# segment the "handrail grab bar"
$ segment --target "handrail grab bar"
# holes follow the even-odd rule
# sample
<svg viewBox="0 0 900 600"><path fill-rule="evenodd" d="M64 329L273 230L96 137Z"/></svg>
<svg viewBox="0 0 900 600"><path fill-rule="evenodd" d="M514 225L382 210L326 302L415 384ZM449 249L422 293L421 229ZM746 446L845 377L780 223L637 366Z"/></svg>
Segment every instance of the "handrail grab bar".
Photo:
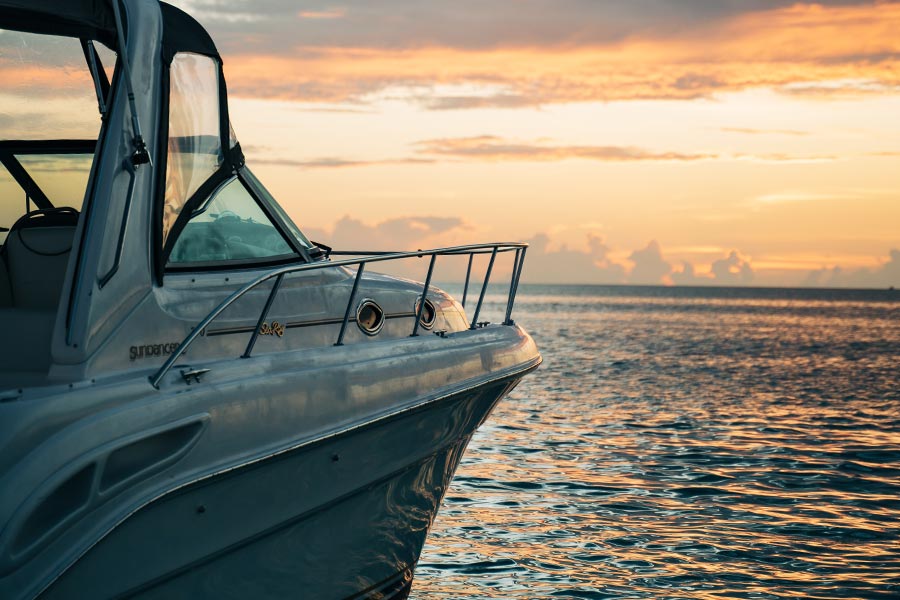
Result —
<svg viewBox="0 0 900 600"><path fill-rule="evenodd" d="M491 243L459 246L427 250L421 250L386 254L372 253L362 258L289 265L272 270L243 285L225 299L204 318L184 339L178 347L149 379L152 386L158 389L159 383L197 337L201 336L211 322L240 298L267 280L278 277L279 281L272 289L276 294L284 275L301 272L358 265L361 270L365 264L380 262L393 261L407 258L432 256L429 272L429 283L434 264L433 258L439 255L466 255L491 253L491 259L476 310L476 319L480 310L495 258L498 253L517 252L528 247L527 243ZM274 298L274 293L271 293L263 312L266 313ZM517 283L515 268L510 287ZM360 275L357 271L357 284ZM424 306L424 293L421 305Z"/></svg>

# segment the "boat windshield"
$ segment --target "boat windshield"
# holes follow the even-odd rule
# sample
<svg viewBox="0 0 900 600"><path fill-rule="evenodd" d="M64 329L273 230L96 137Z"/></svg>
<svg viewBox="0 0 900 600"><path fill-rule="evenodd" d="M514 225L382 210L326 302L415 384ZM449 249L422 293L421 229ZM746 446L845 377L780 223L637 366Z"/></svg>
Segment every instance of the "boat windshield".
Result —
<svg viewBox="0 0 900 600"><path fill-rule="evenodd" d="M0 233L0 243L5 242L9 229L28 213L40 210L65 207L80 211L93 159L94 142L89 140L59 141L39 142L0 140Z"/></svg>
<svg viewBox="0 0 900 600"><path fill-rule="evenodd" d="M101 110L108 98L110 74L103 65L115 66L115 54L94 43L71 38L0 30L0 171L0 327L5 332L28 330L45 343L31 343L26 351L18 347L15 354L1 354L0 359L5 370L40 370L47 366L49 354L49 333L60 298L92 165L101 124Z"/></svg>
<svg viewBox="0 0 900 600"><path fill-rule="evenodd" d="M168 118L165 124L168 141L165 159L165 186L163 195L161 239L165 268L170 270L227 269L302 260L311 255L312 246L246 166L228 117L221 63L219 57L189 52L176 52L168 66Z"/></svg>
<svg viewBox="0 0 900 600"><path fill-rule="evenodd" d="M86 52L78 39L0 30L0 111L0 243L5 243L9 229L28 212L64 207L80 210L87 185L95 144L101 124L97 86L86 61ZM96 42L90 45L98 70L115 65L115 54ZM106 82L111 78L111 71L103 71Z"/></svg>

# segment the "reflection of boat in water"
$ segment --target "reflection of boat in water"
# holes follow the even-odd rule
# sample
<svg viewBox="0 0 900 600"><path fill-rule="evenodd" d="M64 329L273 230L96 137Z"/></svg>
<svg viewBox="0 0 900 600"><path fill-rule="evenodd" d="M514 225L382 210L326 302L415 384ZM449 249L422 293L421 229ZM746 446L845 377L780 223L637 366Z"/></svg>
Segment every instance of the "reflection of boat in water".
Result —
<svg viewBox="0 0 900 600"><path fill-rule="evenodd" d="M308 241L248 169L230 126L220 59L207 33L185 13L154 0L53 0L0 0L0 27L36 37L63 36L84 54L103 118L96 140L0 141L0 162L21 192L0 196L3 215L21 213L5 234L0 271L0 529L0 598L147 597L168 598L229 597L389 598L405 596L429 526L469 439L497 402L541 360L532 340L510 317L526 248L519 244L493 244L402 254L372 254L340 259ZM513 257L505 321L494 326L477 322L485 293L462 304L428 284L445 262L471 260L476 253L489 255L485 285L498 255ZM81 209L61 208L37 171L79 159L85 166L87 187ZM369 273L372 263L418 259L425 284ZM102 63L100 44L123 51L110 77Z"/></svg>

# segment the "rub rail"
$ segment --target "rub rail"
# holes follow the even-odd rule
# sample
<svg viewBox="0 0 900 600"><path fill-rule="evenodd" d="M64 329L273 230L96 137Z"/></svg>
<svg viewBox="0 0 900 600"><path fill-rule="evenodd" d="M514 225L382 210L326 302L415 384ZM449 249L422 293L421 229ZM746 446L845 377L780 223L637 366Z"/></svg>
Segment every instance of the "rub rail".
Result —
<svg viewBox="0 0 900 600"><path fill-rule="evenodd" d="M331 256L357 256L361 258L322 261L282 267L270 271L243 285L224 300L203 319L186 337L160 368L149 379L151 385L158 389L160 382L188 348L222 312L246 294L270 279L276 280L260 313L257 326L241 358L250 358L258 337L259 325L263 323L278 293L285 275L302 272L341 267L357 267L357 271L347 304L342 323L335 345L341 346L363 272L367 264L415 258L431 257L411 336L417 336L420 321L438 256L468 256L468 265L462 300L464 307L468 293L474 256L481 254L490 254L490 259L469 329L477 329L478 320L497 255L512 252L514 256L505 315L504 325L513 325L511 317L528 243L491 243L406 252L357 252L349 251L331 252Z"/></svg>

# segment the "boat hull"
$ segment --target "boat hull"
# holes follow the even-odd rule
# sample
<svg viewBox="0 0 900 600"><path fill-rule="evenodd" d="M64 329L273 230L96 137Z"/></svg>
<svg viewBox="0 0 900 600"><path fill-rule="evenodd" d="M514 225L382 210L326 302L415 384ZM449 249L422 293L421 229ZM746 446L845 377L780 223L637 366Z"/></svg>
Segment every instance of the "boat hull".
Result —
<svg viewBox="0 0 900 600"><path fill-rule="evenodd" d="M422 405L394 415L174 489L133 513L80 558L40 596L49 599L80 597L88 589L90 597L189 598L404 598L409 592L414 568L437 509L473 432L527 371L523 371Z"/></svg>

